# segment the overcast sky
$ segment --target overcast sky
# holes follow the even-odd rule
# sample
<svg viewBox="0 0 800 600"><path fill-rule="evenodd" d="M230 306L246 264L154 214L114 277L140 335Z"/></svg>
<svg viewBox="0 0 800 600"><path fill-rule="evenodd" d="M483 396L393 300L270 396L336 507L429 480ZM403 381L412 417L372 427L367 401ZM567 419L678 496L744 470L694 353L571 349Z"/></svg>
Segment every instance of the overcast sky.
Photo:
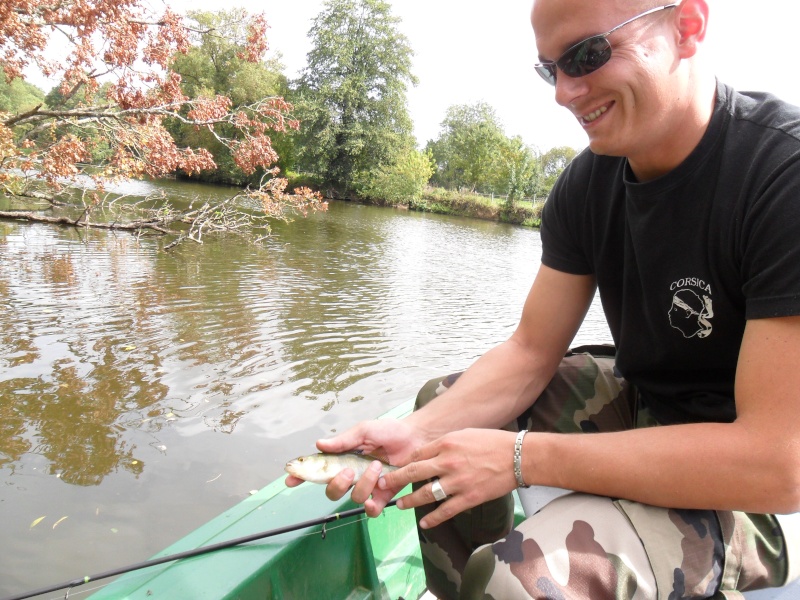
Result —
<svg viewBox="0 0 800 600"><path fill-rule="evenodd" d="M531 0L390 0L393 14L401 18L400 29L408 38L415 53L413 70L420 83L408 93L409 107L419 145L438 136L440 124L449 106L485 101L495 109L507 135L520 135L526 143L543 150L562 145L585 147L585 136L574 118L553 101L553 88L542 82L532 69L537 53L529 19ZM800 4L792 0L708 0L711 7L708 37L703 47L719 78L740 90L753 89L769 91L795 104L800 104L800 44L797 17L800 13ZM322 9L323 0L228 0L226 7L242 6L251 12L264 12L271 26L268 35L271 50L282 53L287 76L294 77L304 66L310 43L306 36L312 20ZM220 10L220 0L166 0L180 13L189 9Z"/></svg>

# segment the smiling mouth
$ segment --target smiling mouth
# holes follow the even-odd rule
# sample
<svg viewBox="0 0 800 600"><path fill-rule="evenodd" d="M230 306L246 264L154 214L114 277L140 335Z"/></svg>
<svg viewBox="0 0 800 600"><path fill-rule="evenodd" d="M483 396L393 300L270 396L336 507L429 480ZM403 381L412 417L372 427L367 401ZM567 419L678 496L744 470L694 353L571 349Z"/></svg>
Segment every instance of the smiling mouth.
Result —
<svg viewBox="0 0 800 600"><path fill-rule="evenodd" d="M608 110L608 106L602 106L594 111L580 117L580 121L585 124L591 123L597 119Z"/></svg>

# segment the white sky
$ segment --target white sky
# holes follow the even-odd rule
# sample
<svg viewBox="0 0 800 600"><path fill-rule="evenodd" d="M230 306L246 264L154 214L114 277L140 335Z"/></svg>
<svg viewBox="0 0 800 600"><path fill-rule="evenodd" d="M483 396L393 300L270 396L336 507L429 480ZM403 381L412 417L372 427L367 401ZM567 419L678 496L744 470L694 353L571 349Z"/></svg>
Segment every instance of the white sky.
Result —
<svg viewBox="0 0 800 600"><path fill-rule="evenodd" d="M585 147L585 136L574 118L553 101L553 88L541 81L532 68L537 53L529 19L531 0L495 0L488 2L469 0L390 0L393 14L401 18L400 28L407 37L415 53L413 71L420 83L408 92L409 107L420 146L437 135L448 106L485 101L494 108L508 136L521 135L525 142L543 151L555 146L566 145L578 148ZM800 5L793 0L708 0L711 7L708 36L703 49L720 79L740 90L757 89L771 92L800 106L800 41L797 27ZM211 10L241 6L252 12L264 12L271 26L268 35L270 51L281 52L288 77L295 77L304 66L310 43L306 36L312 20L322 9L323 0L230 0L223 5L217 0L164 0L180 13L190 9Z"/></svg>

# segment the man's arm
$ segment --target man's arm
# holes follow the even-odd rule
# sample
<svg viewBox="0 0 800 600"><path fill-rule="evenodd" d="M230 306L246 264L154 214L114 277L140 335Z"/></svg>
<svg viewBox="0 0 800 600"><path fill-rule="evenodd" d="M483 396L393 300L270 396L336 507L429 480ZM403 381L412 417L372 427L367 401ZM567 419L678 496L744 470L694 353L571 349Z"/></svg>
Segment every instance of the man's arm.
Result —
<svg viewBox="0 0 800 600"><path fill-rule="evenodd" d="M380 446L388 453L391 462L398 465L406 465L420 449L447 433L472 427L494 429L508 423L532 403L548 383L579 327L594 296L595 282L593 277L571 275L541 266L526 300L519 326L510 338L481 357L442 395L400 422L366 421L333 438L318 441L317 445L322 451L341 452L359 448L370 450ZM369 516L378 515L395 493L405 485L376 489L380 470L377 464L375 470L370 470L360 478L352 493L353 501L365 503ZM503 438L502 443L490 444L498 455L481 457L488 463L502 463L501 470L510 463L515 434L497 431ZM331 500L341 498L353 484L353 473L345 470L328 484L326 493ZM468 442L470 455L487 448L486 436L493 432L482 429L477 440ZM514 487L513 473L507 471L511 478L508 491ZM296 485L300 482L289 478L288 485ZM454 449L453 454L461 454L461 449ZM496 466L488 470L497 473ZM491 479L495 476L491 473L485 476Z"/></svg>
<svg viewBox="0 0 800 600"><path fill-rule="evenodd" d="M622 497L654 505L690 508L726 509L770 513L784 513L800 511L800 316L754 320L748 321L742 343L737 369L735 390L737 418L732 424L708 423L657 427L623 432L576 436L530 433L525 439L523 454L525 481L615 497Z"/></svg>
<svg viewBox="0 0 800 600"><path fill-rule="evenodd" d="M737 420L731 424L705 423L653 427L619 432L572 435L530 432L523 441L523 477L527 483L553 486L612 497L624 498L658 506L772 513L800 512L800 316L748 321L742 343L736 377ZM466 430L448 434L416 451L409 466L383 477L381 488L398 489L410 482L439 477L450 498L419 522L422 528L433 527L459 513L516 487L509 458L514 438L508 432ZM433 502L430 486L425 486L398 501L399 507L408 508Z"/></svg>
<svg viewBox="0 0 800 600"><path fill-rule="evenodd" d="M595 292L595 282L592 276L572 275L557 271L542 265L536 277L526 300L518 327L508 340L484 354L463 374L447 392L407 418L406 422L425 431L429 441L439 438L445 433L470 427L498 428L510 422L531 404L549 382L585 316Z"/></svg>

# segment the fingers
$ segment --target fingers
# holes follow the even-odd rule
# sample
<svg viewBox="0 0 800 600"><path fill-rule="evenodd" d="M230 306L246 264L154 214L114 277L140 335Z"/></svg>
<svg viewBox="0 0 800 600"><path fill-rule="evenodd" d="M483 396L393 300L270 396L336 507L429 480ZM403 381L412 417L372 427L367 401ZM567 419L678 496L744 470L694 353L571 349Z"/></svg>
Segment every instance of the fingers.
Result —
<svg viewBox="0 0 800 600"><path fill-rule="evenodd" d="M427 529L434 527L450 519L457 514L475 506L479 503L472 498L472 494L461 494L450 496L446 483L439 481L442 488L449 496L443 501L436 500L433 493L433 481L420 486L413 492L398 499L396 507L405 510L433 503L439 504L419 521L420 528Z"/></svg>
<svg viewBox="0 0 800 600"><path fill-rule="evenodd" d="M397 490L389 489L380 489L378 485L382 468L380 461L373 461L368 469L361 477L355 486L351 495L353 501L360 504L364 504L366 510L366 514L371 517L378 516L383 510L394 496Z"/></svg>
<svg viewBox="0 0 800 600"><path fill-rule="evenodd" d="M395 494L394 492L375 489L371 498L364 503L366 514L370 517L378 517L386 507Z"/></svg>
<svg viewBox="0 0 800 600"><path fill-rule="evenodd" d="M419 522L420 529L429 529L437 526L458 514L474 506L466 501L464 496L456 496L443 502L433 511L425 515Z"/></svg>
<svg viewBox="0 0 800 600"><path fill-rule="evenodd" d="M370 497L377 484L382 468L382 464L376 460L371 463L369 467L356 484L351 495L352 500L359 504L364 504Z"/></svg>
<svg viewBox="0 0 800 600"><path fill-rule="evenodd" d="M351 496L352 500L359 504L364 504L367 516L374 517L380 515L383 510L396 493L396 490L383 490L376 487L380 477L382 465L379 461L373 461L368 469L353 487L354 475L352 469L346 469L329 482L326 491L326 496L330 499L336 501L342 498L352 486L353 490Z"/></svg>
<svg viewBox="0 0 800 600"><path fill-rule="evenodd" d="M427 480L439 475L439 471L435 466L432 461L423 459L417 456L421 454L421 450L414 453L416 455L411 459L414 461L403 467L385 475L378 483L380 489L389 489L400 490L409 484Z"/></svg>
<svg viewBox="0 0 800 600"><path fill-rule="evenodd" d="M447 494L446 489L438 479L434 480L418 487L416 490L398 499L397 506L402 509L415 508L427 504L438 502L433 492L433 484L438 481L442 489Z"/></svg>
<svg viewBox="0 0 800 600"><path fill-rule="evenodd" d="M287 475L285 481L285 485L290 488L295 487L299 485L305 481L303 480L291 475Z"/></svg>
<svg viewBox="0 0 800 600"><path fill-rule="evenodd" d="M338 453L349 451L359 447L363 445L365 440L365 432L369 422L361 422L337 436L330 438L325 438L318 440L316 444L318 449L323 452Z"/></svg>
<svg viewBox="0 0 800 600"><path fill-rule="evenodd" d="M352 486L355 478L355 474L353 470L349 468L343 470L327 484L325 493L328 498L333 501L336 501L342 498Z"/></svg>

